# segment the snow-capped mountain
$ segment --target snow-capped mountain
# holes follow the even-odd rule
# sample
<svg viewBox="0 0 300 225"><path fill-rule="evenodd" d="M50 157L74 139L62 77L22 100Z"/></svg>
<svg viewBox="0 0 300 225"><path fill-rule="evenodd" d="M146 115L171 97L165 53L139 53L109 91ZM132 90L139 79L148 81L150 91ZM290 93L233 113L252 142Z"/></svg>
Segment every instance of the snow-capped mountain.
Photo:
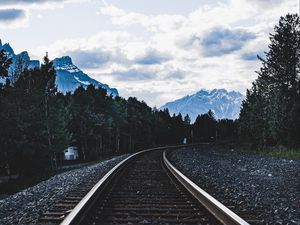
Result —
<svg viewBox="0 0 300 225"><path fill-rule="evenodd" d="M64 57L54 59L53 62L54 67L56 71L56 82L59 90L63 93L70 92L68 91L73 92L77 87L81 86L86 87L91 84L92 84L96 87L101 87L107 90L108 95L118 96L118 91L114 88L110 88L107 84L103 84L94 79L91 78L72 63L72 59L68 56L62 56Z"/></svg>
<svg viewBox="0 0 300 225"><path fill-rule="evenodd" d="M69 92L73 92L77 87L81 86L86 87L92 83L95 87L101 87L107 90L108 95L118 96L118 92L116 88L111 88L106 84L101 83L96 80L91 78L72 63L72 59L68 56L63 57L54 59L53 61L53 65L56 71L56 83L58 90L63 93ZM37 60L31 60L28 54L28 52L24 51L19 54L15 54L12 48L8 43L3 45L0 38L0 50L4 49L8 57L12 58L12 63L9 68L8 73L8 79L13 83L17 80L22 71L28 68L28 70L40 67L40 62ZM4 83L6 79L0 78L0 82Z"/></svg>
<svg viewBox="0 0 300 225"><path fill-rule="evenodd" d="M4 49L6 53L9 58L12 58L12 63L9 68L8 71L8 77L9 79L12 83L16 81L22 72L26 69L32 69L40 67L40 64L38 60L31 60L29 56L27 51L24 51L18 54L15 54L14 50L12 48L9 43L7 43L3 45L2 44L1 39L0 41L0 50ZM6 80L2 79L2 83L3 82Z"/></svg>
<svg viewBox="0 0 300 225"><path fill-rule="evenodd" d="M214 89L210 91L209 90L201 89L200 91L192 95L188 95L172 102L168 102L159 109L168 109L171 115L174 113L177 114L181 113L184 117L187 113L190 117L192 122L194 122L196 118L199 114L207 113L210 109L213 111L215 118L220 119L226 118L230 119L234 119L238 118L241 104L245 97L241 93L234 91L229 92L224 89Z"/></svg>

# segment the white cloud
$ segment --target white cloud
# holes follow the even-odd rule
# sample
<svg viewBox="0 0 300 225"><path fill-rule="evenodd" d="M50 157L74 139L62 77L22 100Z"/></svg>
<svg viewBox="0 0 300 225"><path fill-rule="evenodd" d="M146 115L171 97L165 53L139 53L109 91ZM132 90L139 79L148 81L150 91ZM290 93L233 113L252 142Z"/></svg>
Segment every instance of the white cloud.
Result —
<svg viewBox="0 0 300 225"><path fill-rule="evenodd" d="M66 54L74 54L74 63L86 67L85 72L90 73L93 77L118 88L121 94L126 97L133 96L143 99L152 106L158 106L187 94L191 94L202 88L225 88L229 90L236 90L244 92L251 84L257 75L253 72L259 68L261 62L254 60L256 54L260 54L267 49L269 32L273 32L273 27L278 21L279 17L289 12L297 12L297 8L294 0L276 1L272 2L265 0L259 1L231 0L226 3L219 3L201 6L188 14L160 14L156 15L127 11L109 3L104 2L98 13L100 19L106 18L110 19L112 31L102 31L87 38L66 39L57 41L51 45L41 46L33 50L34 55L43 55L47 50L52 58ZM209 43L215 38L216 42L211 45L205 46L205 37L209 37ZM95 59L85 62L88 57ZM267 10L263 9L270 4ZM138 32L133 28L138 27Z"/></svg>
<svg viewBox="0 0 300 225"><path fill-rule="evenodd" d="M87 2L91 0L0 0L0 28L10 29L14 29L22 27L28 27L28 23L31 10L51 10L59 8L63 8L65 4L70 3L78 3ZM11 17L15 16L13 20L4 20L1 18L1 14L5 13L5 11L10 11L10 13ZM43 15L39 14L38 14L37 18L41 19ZM19 16L16 16L16 11L20 11Z"/></svg>
<svg viewBox="0 0 300 225"><path fill-rule="evenodd" d="M186 18L181 15L167 15L169 14L155 15L157 16L151 15L149 16L144 14L133 12L128 12L113 5L108 3L104 2L104 7L101 7L98 13L103 15L110 16L114 25L125 26L129 26L137 24L143 26L149 30L154 32L163 31L167 31L179 28L182 25Z"/></svg>
<svg viewBox="0 0 300 225"><path fill-rule="evenodd" d="M13 8L40 9L51 9L63 7L65 3L75 3L86 2L90 0L1 0L0 3L0 7L2 8L6 8L8 7Z"/></svg>

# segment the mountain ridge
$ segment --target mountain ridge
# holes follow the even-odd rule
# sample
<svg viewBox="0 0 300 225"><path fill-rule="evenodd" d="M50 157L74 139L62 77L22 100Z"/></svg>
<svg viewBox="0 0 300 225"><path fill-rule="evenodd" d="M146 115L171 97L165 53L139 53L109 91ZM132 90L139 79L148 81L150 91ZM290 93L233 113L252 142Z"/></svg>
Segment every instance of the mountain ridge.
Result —
<svg viewBox="0 0 300 225"><path fill-rule="evenodd" d="M62 56L53 60L53 65L56 72L56 83L58 90L63 93L72 92L81 85L85 88L92 83L96 87L100 87L106 89L108 95L117 96L119 95L117 88L112 88L108 85L100 82L92 78L74 65L70 56ZM4 49L4 50L9 58L12 58L12 63L8 70L8 78L12 84L17 80L22 71L26 69L31 70L36 68L40 68L40 64L39 60L31 60L27 51L24 51L16 55L10 44L6 42L3 46L0 38L0 50ZM5 79L0 78L0 83L5 83Z"/></svg>
<svg viewBox="0 0 300 225"><path fill-rule="evenodd" d="M159 109L168 109L171 114L177 114L181 113L184 117L187 113L190 117L192 122L195 121L196 117L200 114L206 113L211 109L217 119L237 119L239 115L240 109L241 104L245 97L239 92L235 91L228 91L225 89L217 89L209 90L205 89L201 89L193 95L187 95L183 97L167 103L160 107Z"/></svg>

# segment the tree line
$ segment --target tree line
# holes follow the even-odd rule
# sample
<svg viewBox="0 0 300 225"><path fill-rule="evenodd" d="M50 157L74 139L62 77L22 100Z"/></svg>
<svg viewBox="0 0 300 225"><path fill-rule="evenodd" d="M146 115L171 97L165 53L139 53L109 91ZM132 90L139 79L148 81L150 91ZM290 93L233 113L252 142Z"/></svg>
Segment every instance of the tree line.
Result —
<svg viewBox="0 0 300 225"><path fill-rule="evenodd" d="M239 135L242 141L250 143L255 146L270 146L281 145L289 147L300 147L300 29L299 16L296 14L289 14L284 17L281 17L278 24L274 29L274 34L270 34L269 52L265 52L265 58L258 56L263 66L257 71L258 77L253 83L251 88L247 90L246 98L242 105L239 121Z"/></svg>
<svg viewBox="0 0 300 225"><path fill-rule="evenodd" d="M79 156L82 160L91 161L108 154L119 154L137 151L147 147L181 144L185 138L186 143L215 141L219 129L220 138L230 137L235 132L231 129L227 129L228 126L234 126L235 122L228 120L216 121L211 111L203 115L199 115L193 125L188 115L183 118L181 114L171 116L167 110L160 110L150 108L146 103L133 97L126 99L118 96L114 97L108 95L105 89L90 85L86 88L79 87L72 93L63 94L57 91L55 83L55 71L49 58L45 57L41 68L20 71L17 81L11 84L8 78L5 85L0 85L0 143L1 147L0 156L3 174L4 169L6 174L15 173L27 175L40 171L55 169L61 164L64 150L70 145L79 147ZM6 56L4 51L0 51L0 64L1 74L5 79L8 75L7 71L11 62Z"/></svg>

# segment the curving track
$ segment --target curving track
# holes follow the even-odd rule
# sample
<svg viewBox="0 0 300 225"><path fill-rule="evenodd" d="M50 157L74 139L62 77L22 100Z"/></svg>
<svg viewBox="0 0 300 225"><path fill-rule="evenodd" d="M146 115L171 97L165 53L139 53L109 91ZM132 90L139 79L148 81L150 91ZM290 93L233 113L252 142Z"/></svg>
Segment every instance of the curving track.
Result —
<svg viewBox="0 0 300 225"><path fill-rule="evenodd" d="M93 208L86 217L80 224L169 224L220 224L212 215L193 198L169 177L161 163L162 151L156 151L141 156L126 169L120 177L99 200L95 203Z"/></svg>
<svg viewBox="0 0 300 225"><path fill-rule="evenodd" d="M168 148L158 148L143 151L135 154L129 157L118 165L102 178L76 206L66 218L65 215L55 219L55 208L52 212L52 215L44 216L40 219L40 224L57 224L62 221L61 225L66 225L77 224L88 225L103 224L107 225L118 224L175 224L173 225L194 224L198 225L205 224L228 224L249 225L243 220L186 178L169 163L163 151Z"/></svg>

